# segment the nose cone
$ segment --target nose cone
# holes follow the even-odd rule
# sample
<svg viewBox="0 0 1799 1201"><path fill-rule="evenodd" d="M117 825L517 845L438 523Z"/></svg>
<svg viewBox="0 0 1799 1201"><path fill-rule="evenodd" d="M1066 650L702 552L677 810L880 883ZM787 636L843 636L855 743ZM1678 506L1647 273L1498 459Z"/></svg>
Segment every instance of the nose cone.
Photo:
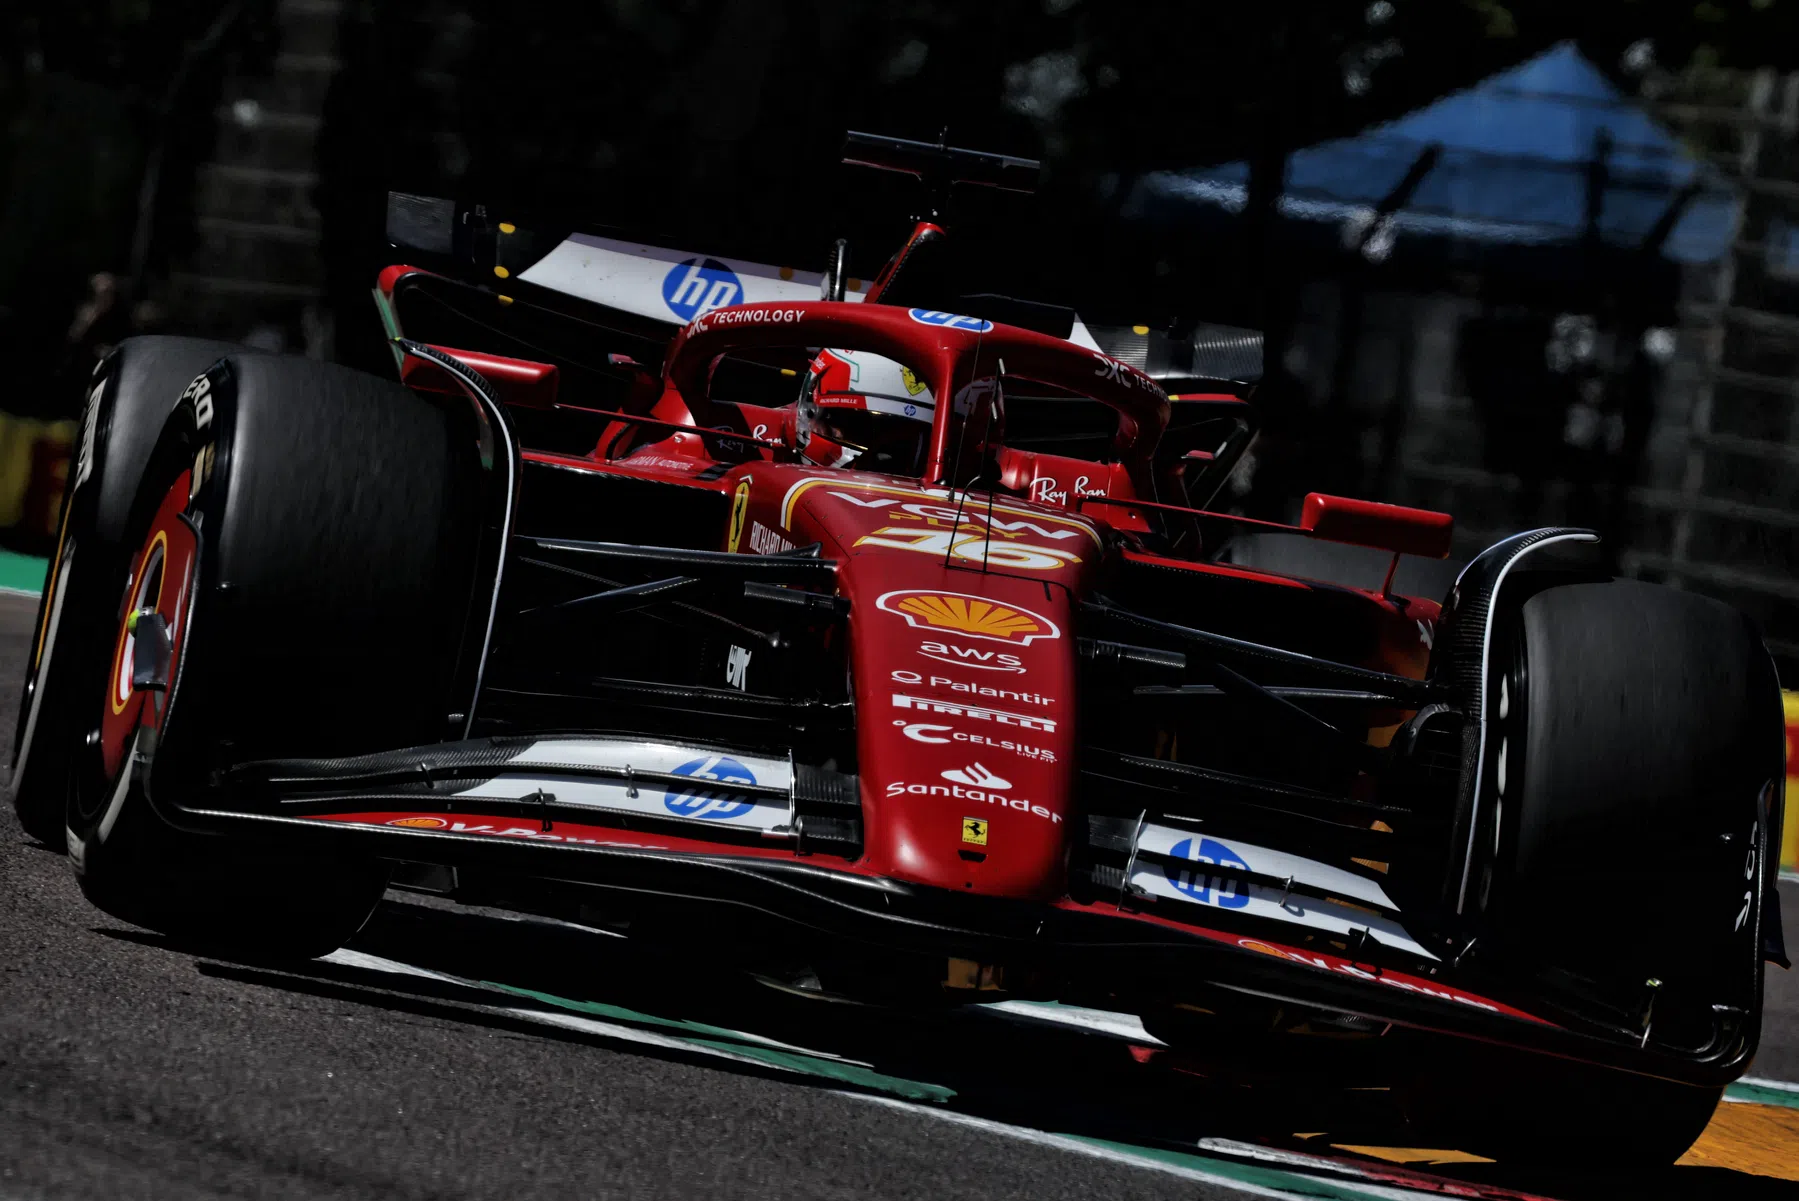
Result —
<svg viewBox="0 0 1799 1201"><path fill-rule="evenodd" d="M852 598L852 633L866 853L873 868L895 877L951 890L1050 900L1066 893L1066 867L1071 808L1073 646L1066 588L1045 581L920 565L912 555L859 555L844 563L839 579Z"/></svg>

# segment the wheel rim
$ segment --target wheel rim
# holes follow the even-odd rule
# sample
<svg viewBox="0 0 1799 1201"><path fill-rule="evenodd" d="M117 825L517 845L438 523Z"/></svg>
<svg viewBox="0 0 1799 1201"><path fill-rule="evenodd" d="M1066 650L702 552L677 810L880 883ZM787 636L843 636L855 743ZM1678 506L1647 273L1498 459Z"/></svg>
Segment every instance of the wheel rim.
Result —
<svg viewBox="0 0 1799 1201"><path fill-rule="evenodd" d="M158 613L165 623L170 644L171 679L182 652L184 637L190 619L199 542L185 515L190 497L191 471L183 471L165 494L154 515L144 540L133 559L130 580L123 598L99 732L99 755L103 777L110 783L118 778L139 729L160 730L167 713L168 695L131 686L137 636L134 628L138 613Z"/></svg>

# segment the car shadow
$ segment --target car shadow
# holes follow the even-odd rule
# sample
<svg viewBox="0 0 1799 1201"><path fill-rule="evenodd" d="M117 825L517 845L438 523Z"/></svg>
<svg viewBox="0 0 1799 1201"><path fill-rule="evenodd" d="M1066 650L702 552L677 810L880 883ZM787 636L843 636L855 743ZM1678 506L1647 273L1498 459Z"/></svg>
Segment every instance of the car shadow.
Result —
<svg viewBox="0 0 1799 1201"><path fill-rule="evenodd" d="M1018 1020L977 1009L902 1010L809 998L768 987L739 971L717 969L704 958L580 927L389 897L344 954L330 960L272 962L114 928L101 933L197 956L196 970L215 978L533 1038L588 1045L811 1087L937 1104L977 1118L1155 1152L1246 1160L1270 1152L1311 1156L1277 1166L1339 1180L1346 1168L1389 1186L1585 1201L1624 1195L1647 1199L1704 1196L1734 1201L1799 1201L1799 1184L1713 1167L1677 1167L1625 1179L1601 1162L1589 1173L1546 1176L1491 1162L1410 1168L1339 1148L1411 1146L1398 1110L1377 1091L1349 1090L1309 1080L1251 1086L1170 1055L1150 1055L1122 1039Z"/></svg>

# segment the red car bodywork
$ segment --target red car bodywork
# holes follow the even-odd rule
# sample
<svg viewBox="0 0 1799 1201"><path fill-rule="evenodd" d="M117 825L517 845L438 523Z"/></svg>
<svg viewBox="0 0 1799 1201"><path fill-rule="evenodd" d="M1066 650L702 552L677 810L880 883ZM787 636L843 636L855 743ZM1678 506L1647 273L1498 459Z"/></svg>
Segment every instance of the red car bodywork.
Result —
<svg viewBox="0 0 1799 1201"><path fill-rule="evenodd" d="M1142 541L1152 510L1183 515L1180 463L1155 458L1171 403L1156 381L1117 359L1045 335L987 322L940 323L944 315L869 304L818 303L744 305L700 315L674 338L656 388L643 388L640 411L617 414L588 456L525 450L527 462L659 481L731 497L730 522L717 531L716 549L745 554L785 552L815 543L835 565L835 593L846 600L864 838L860 856L828 870L978 896L1037 902L1058 909L1174 930L1317 972L1346 976L1531 1024L1546 1024L1521 1009L1413 974L1360 966L1348 956L1194 922L1190 906L1159 913L1155 899L1071 900L1068 871L1077 822L1076 610L1119 562L1196 574L1256 590L1327 590L1354 597L1367 668L1422 679L1437 603L1159 553ZM796 452L793 410L736 405L708 391L720 355L790 347L851 347L908 363L937 400L921 479L818 466ZM819 863L790 845L741 846L593 824L537 824L441 809L324 814L315 819L511 840ZM1001 400L981 423L974 416L1001 373L1099 400L1118 414L1112 462L1100 463L1005 448ZM1448 553L1448 516L1314 494L1300 526L1270 528L1438 557ZM555 368L439 346L482 372L509 403L543 408L556 403ZM411 386L451 390L452 382L421 359L406 361ZM1406 714L1388 711L1369 735L1378 745ZM989 462L999 488L973 488L979 462ZM715 456L716 435L734 435L731 462ZM407 269L390 269L381 282L388 292Z"/></svg>

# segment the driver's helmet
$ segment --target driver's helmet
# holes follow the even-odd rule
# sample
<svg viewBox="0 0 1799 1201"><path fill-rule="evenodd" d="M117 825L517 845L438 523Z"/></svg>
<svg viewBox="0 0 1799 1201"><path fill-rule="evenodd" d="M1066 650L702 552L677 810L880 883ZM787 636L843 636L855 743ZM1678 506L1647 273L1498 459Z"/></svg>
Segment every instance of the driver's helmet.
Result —
<svg viewBox="0 0 1799 1201"><path fill-rule="evenodd" d="M828 349L820 352L811 366L812 377L798 407L801 452L812 461L831 466L852 466L867 470L913 475L921 473L935 409L935 399L930 388L906 366L892 359L862 351Z"/></svg>

